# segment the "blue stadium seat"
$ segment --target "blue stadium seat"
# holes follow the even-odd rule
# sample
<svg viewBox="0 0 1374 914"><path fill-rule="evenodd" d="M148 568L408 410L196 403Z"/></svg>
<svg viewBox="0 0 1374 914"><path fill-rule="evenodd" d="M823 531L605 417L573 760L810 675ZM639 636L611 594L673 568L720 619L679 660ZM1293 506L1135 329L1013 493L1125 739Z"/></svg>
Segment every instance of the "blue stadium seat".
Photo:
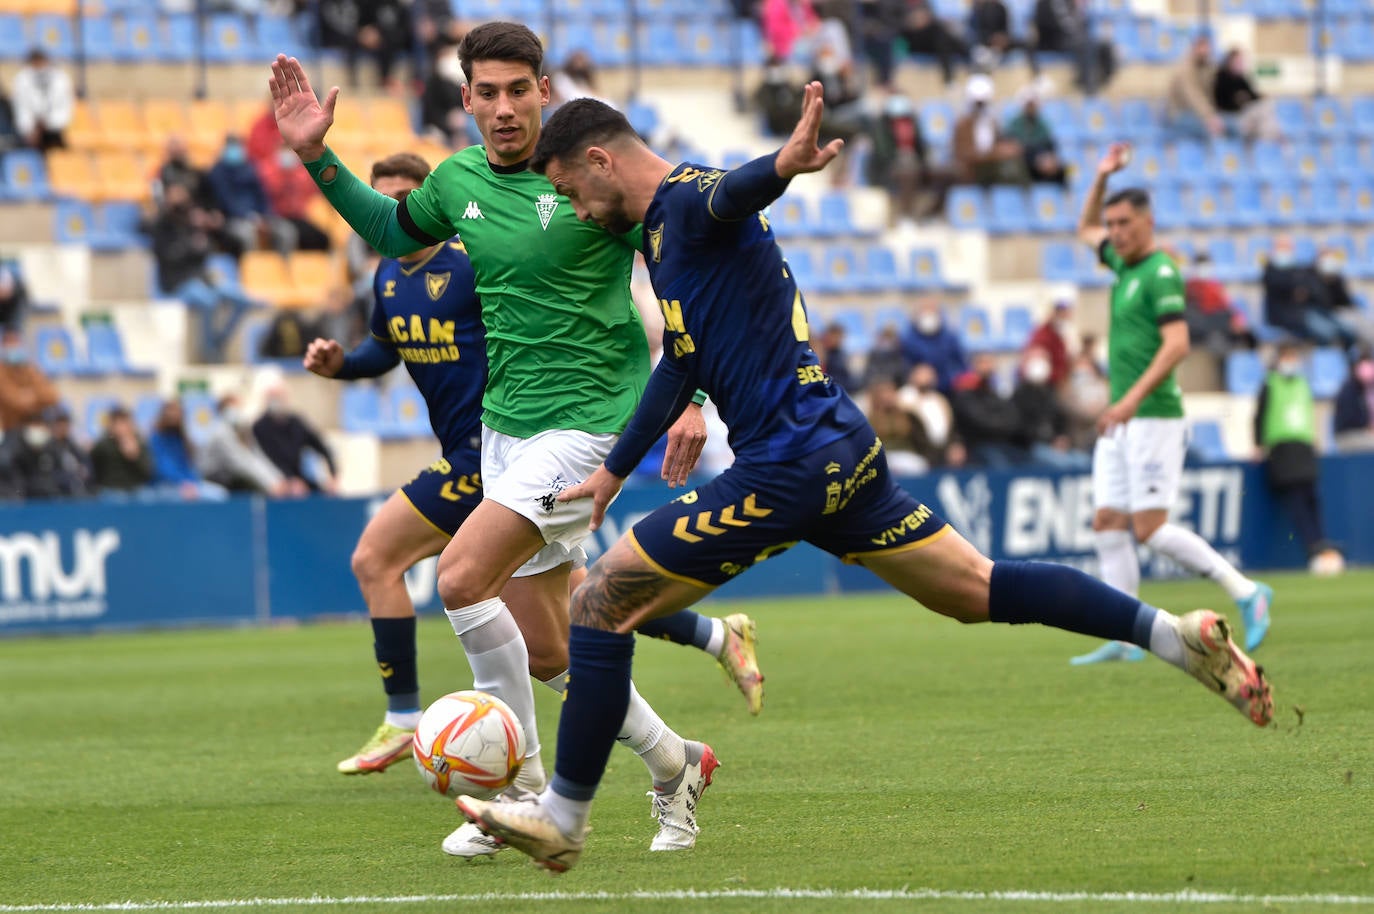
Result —
<svg viewBox="0 0 1374 914"><path fill-rule="evenodd" d="M1374 180L1367 176L1360 180L1352 182L1349 186L1346 194L1344 220L1357 225L1366 225L1374 221Z"/></svg>
<svg viewBox="0 0 1374 914"><path fill-rule="evenodd" d="M1032 220L1027 193L1019 187L997 185L992 188L990 194L990 218L989 229L996 234L1027 234L1031 229Z"/></svg>
<svg viewBox="0 0 1374 914"><path fill-rule="evenodd" d="M1242 259L1243 266L1250 275L1258 276L1263 270L1272 251L1272 238L1267 235L1254 235L1247 241Z"/></svg>
<svg viewBox="0 0 1374 914"><path fill-rule="evenodd" d="M1350 99L1350 106L1352 126L1358 136L1365 139L1374 138L1374 96L1358 96ZM1373 46L1374 41L1370 41Z"/></svg>
<svg viewBox="0 0 1374 914"><path fill-rule="evenodd" d="M1162 144L1152 139L1141 138L1132 146L1131 168L1138 171L1151 183L1172 172L1168 164L1166 149ZM1094 162L1089 172L1090 176L1095 173L1096 163Z"/></svg>
<svg viewBox="0 0 1374 914"><path fill-rule="evenodd" d="M107 16L88 16L81 19L80 44L87 59L94 62L103 62L116 59L116 32L114 20Z"/></svg>
<svg viewBox="0 0 1374 914"><path fill-rule="evenodd" d="M797 285L804 295L816 291L817 270L810 250L803 247L796 247L786 253L785 262Z"/></svg>
<svg viewBox="0 0 1374 914"><path fill-rule="evenodd" d="M737 62L742 65L752 61L757 61L765 59L764 44L759 24L751 18L734 21L732 26L737 44Z"/></svg>
<svg viewBox="0 0 1374 914"><path fill-rule="evenodd" d="M863 291L870 292L899 291L903 284L897 268L896 258L892 250L884 245L865 245L859 287Z"/></svg>
<svg viewBox="0 0 1374 914"><path fill-rule="evenodd" d="M30 48L30 42L26 33L25 21L22 16L9 14L0 14L0 60L21 60Z"/></svg>
<svg viewBox="0 0 1374 914"><path fill-rule="evenodd" d="M230 13L217 13L211 15L205 26L204 51L207 60L214 63L236 63L249 61L258 57L259 49L247 22L242 16Z"/></svg>
<svg viewBox="0 0 1374 914"><path fill-rule="evenodd" d="M889 305L878 307L872 311L872 324L874 335L891 325L899 331L909 323L908 309L900 305Z"/></svg>
<svg viewBox="0 0 1374 914"><path fill-rule="evenodd" d="M1075 282L1078 277L1078 271L1076 249L1077 245L1066 242L1045 242L1041 248L1041 272L1044 279L1059 282Z"/></svg>
<svg viewBox="0 0 1374 914"><path fill-rule="evenodd" d="M818 214L818 227L823 234L828 236L849 235L871 236L877 233L870 230L862 230L855 223L853 219L848 195L843 192L837 191L825 194L820 198Z"/></svg>
<svg viewBox="0 0 1374 914"><path fill-rule="evenodd" d="M253 33L257 59L262 60L271 60L279 53L284 53L290 56L303 56L310 51L310 43L302 38L293 27L291 19L285 16L259 14L250 19L250 27Z"/></svg>
<svg viewBox="0 0 1374 914"><path fill-rule="evenodd" d="M140 433L146 436L150 433L162 404L162 398L156 393L146 393L139 396L135 401L132 411L134 422Z"/></svg>
<svg viewBox="0 0 1374 914"><path fill-rule="evenodd" d="M344 386L340 398L339 413L341 427L345 432L376 434L383 425L381 396L376 385L372 383L352 383Z"/></svg>
<svg viewBox="0 0 1374 914"><path fill-rule="evenodd" d="M183 423L187 438L194 447L202 447L207 444L216 420L217 411L215 397L207 391L193 390L182 393L180 397L183 411Z"/></svg>
<svg viewBox="0 0 1374 914"><path fill-rule="evenodd" d="M1101 287L1110 286L1114 281L1114 274L1100 263L1097 252L1080 243L1073 245L1076 259L1076 276L1074 280L1078 285L1089 287Z"/></svg>
<svg viewBox="0 0 1374 914"><path fill-rule="evenodd" d="M1251 148L1251 165L1255 172L1264 177L1273 177L1284 178L1293 175L1295 165L1287 153L1284 146L1278 143L1266 141L1257 141Z"/></svg>
<svg viewBox="0 0 1374 914"><path fill-rule="evenodd" d="M1333 177L1319 176L1303 185L1301 193L1302 207L1305 220L1309 225L1324 225L1341 222L1346 212L1344 204L1345 196L1344 189Z"/></svg>
<svg viewBox="0 0 1374 914"><path fill-rule="evenodd" d="M91 323L86 328L87 352L88 360L92 367L106 373L116 373L131 377L154 377L156 372L151 369L136 368L129 363L126 356L121 335L116 327L110 323Z"/></svg>
<svg viewBox="0 0 1374 914"><path fill-rule="evenodd" d="M606 14L592 22L593 58L598 65L606 67L619 67L627 64L631 57L631 41L628 25L614 16Z"/></svg>
<svg viewBox="0 0 1374 914"><path fill-rule="evenodd" d="M836 323L844 329L846 348L851 352L867 352L871 347L875 334L868 319L867 309L849 308L837 308L830 312L823 323Z"/></svg>
<svg viewBox="0 0 1374 914"><path fill-rule="evenodd" d="M74 55L75 42L73 36L72 19L62 16L45 14L32 17L31 23L31 41L34 46L42 47L51 56L60 60L70 60Z"/></svg>
<svg viewBox="0 0 1374 914"><path fill-rule="evenodd" d="M1226 389L1228 393L1249 396L1255 395L1259 390L1264 380L1266 372L1263 362L1259 354L1252 350L1234 350L1226 355L1224 372Z"/></svg>
<svg viewBox="0 0 1374 914"><path fill-rule="evenodd" d="M33 339L34 361L43 372L54 377L63 377L89 374L82 358L76 347L74 338L65 326L55 325L43 325L35 330Z"/></svg>
<svg viewBox="0 0 1374 914"><path fill-rule="evenodd" d="M1349 114L1339 99L1329 96L1312 99L1312 121L1319 135L1328 138L1344 137L1353 134L1354 130Z"/></svg>
<svg viewBox="0 0 1374 914"><path fill-rule="evenodd" d="M855 250L847 246L833 246L827 248L823 256L821 273L816 278L816 288L818 292L840 293L864 291L859 260Z"/></svg>
<svg viewBox="0 0 1374 914"><path fill-rule="evenodd" d="M115 251L148 246L148 238L139 230L143 215L140 204L127 201L114 201L103 204L96 211L96 230L89 242L95 250Z"/></svg>
<svg viewBox="0 0 1374 914"><path fill-rule="evenodd" d="M1244 175L1230 181L1226 185L1228 202L1227 213L1229 224L1239 229L1261 228L1269 223L1269 212L1263 186L1259 180L1250 175Z"/></svg>
<svg viewBox="0 0 1374 914"><path fill-rule="evenodd" d="M238 262L232 255L220 253L210 255L207 260L206 269L219 285L223 285L234 289L241 288L240 273Z"/></svg>
<svg viewBox="0 0 1374 914"><path fill-rule="evenodd" d="M1234 237L1228 235L1209 239L1206 244L1207 253L1213 264L1215 278L1222 282L1236 282L1251 278L1242 258L1238 252Z"/></svg>
<svg viewBox="0 0 1374 914"><path fill-rule="evenodd" d="M1074 231L1078 217L1072 212L1070 199L1062 188L1056 185L1037 184L1032 186L1030 194L1030 208L1032 223L1038 231L1062 232Z"/></svg>
<svg viewBox="0 0 1374 914"><path fill-rule="evenodd" d="M920 117L922 134L930 147L936 149L946 149L951 141L953 126L957 118L953 107L950 103L937 99L932 99L922 103L920 107Z"/></svg>
<svg viewBox="0 0 1374 914"><path fill-rule="evenodd" d="M985 192L978 187L960 186L951 189L947 195L945 210L947 219L952 228L984 230L988 227L988 206Z"/></svg>
<svg viewBox="0 0 1374 914"><path fill-rule="evenodd" d="M1345 381L1348 371L1348 364L1345 356L1339 348L1321 347L1313 350L1307 366L1308 379L1314 397L1321 399L1333 398Z"/></svg>
<svg viewBox="0 0 1374 914"><path fill-rule="evenodd" d="M961 343L968 353L1000 349L1000 340L993 331L991 318L987 310L981 306L966 304L958 307L958 318L959 322L957 330Z"/></svg>
<svg viewBox="0 0 1374 914"><path fill-rule="evenodd" d="M1153 204L1152 210L1157 228L1163 231L1171 231L1190 225L1191 221L1187 211L1181 185L1175 181L1159 182L1150 190Z"/></svg>
<svg viewBox="0 0 1374 914"><path fill-rule="evenodd" d="M92 206L84 201L69 199L60 199L54 206L54 241L60 244L73 244L84 245L95 228L95 218Z"/></svg>
<svg viewBox="0 0 1374 914"><path fill-rule="evenodd" d="M1273 99L1276 117L1283 126L1286 135L1295 137L1312 135L1312 123L1309 110L1304 100L1300 98L1288 96L1281 96Z"/></svg>
<svg viewBox="0 0 1374 914"><path fill-rule="evenodd" d="M705 22L689 19L685 37L689 60L692 65L718 68L729 66L732 57L728 36L724 34L715 22Z"/></svg>
<svg viewBox="0 0 1374 914"><path fill-rule="evenodd" d="M1188 452L1203 463L1222 462L1228 460L1230 456L1225 445L1220 424L1213 420L1197 420L1190 424Z"/></svg>
<svg viewBox="0 0 1374 914"><path fill-rule="evenodd" d="M154 32L155 37L160 31L162 36L155 38L154 53L159 61L177 62L190 60L194 58L198 41L196 21L190 14L175 14L164 17L161 28Z"/></svg>
<svg viewBox="0 0 1374 914"><path fill-rule="evenodd" d="M1158 128L1159 117L1150 102L1142 98L1124 99L1117 104L1115 125L1121 134L1133 143L1132 167L1142 167L1141 156L1146 147L1157 147ZM1153 177L1154 173L1146 172L1147 176Z"/></svg>
<svg viewBox="0 0 1374 914"><path fill-rule="evenodd" d="M1085 138L1077 100L1056 97L1042 99L1039 103L1040 115L1051 127L1060 146L1071 146L1079 143Z"/></svg>
<svg viewBox="0 0 1374 914"><path fill-rule="evenodd" d="M1034 331L1034 319L1030 308L1022 305L1007 305L1003 311L1003 331L1002 335L1004 344L1009 350L1018 351L1026 345Z"/></svg>
<svg viewBox="0 0 1374 914"><path fill-rule="evenodd" d="M1207 230L1222 227L1226 220L1223 198L1217 185L1213 181L1205 179L1190 185L1185 195L1186 202L1185 217L1188 225L1193 228Z"/></svg>
<svg viewBox="0 0 1374 914"><path fill-rule="evenodd" d="M1193 141L1182 141L1175 144L1173 148L1173 167L1179 175L1192 181L1196 181L1210 172L1209 151L1206 145Z"/></svg>
<svg viewBox="0 0 1374 914"><path fill-rule="evenodd" d="M399 437L430 437L433 433L429 423L428 408L423 398L416 387L409 383L392 384L388 397L391 415L390 434Z"/></svg>
<svg viewBox="0 0 1374 914"><path fill-rule="evenodd" d="M651 137L658 128L660 121L657 110L651 103L636 100L631 102L626 106L625 113L626 117L637 132L644 137Z"/></svg>
<svg viewBox="0 0 1374 914"><path fill-rule="evenodd" d="M908 270L903 280L903 288L909 291L931 291L949 288L949 284L943 275L938 252L932 249L919 248L911 250L908 260Z"/></svg>
<svg viewBox="0 0 1374 914"><path fill-rule="evenodd" d="M1116 119L1109 103L1102 98L1084 98L1080 105L1080 113L1083 137L1093 141L1104 142L1114 141L1119 138L1115 127Z"/></svg>
<svg viewBox="0 0 1374 914"><path fill-rule="evenodd" d="M1374 59L1374 26L1367 17L1346 20L1344 25L1335 36L1335 53L1348 62L1367 63Z"/></svg>
<svg viewBox="0 0 1374 914"><path fill-rule="evenodd" d="M786 239L811 236L815 234L815 227L809 215L809 208L806 200L796 195L786 195L773 203L768 209L767 216L774 234L780 239Z"/></svg>
<svg viewBox="0 0 1374 914"><path fill-rule="evenodd" d="M1211 174L1224 179L1233 179L1248 170L1248 158L1243 144L1232 140L1218 140L1211 144L1208 167Z"/></svg>

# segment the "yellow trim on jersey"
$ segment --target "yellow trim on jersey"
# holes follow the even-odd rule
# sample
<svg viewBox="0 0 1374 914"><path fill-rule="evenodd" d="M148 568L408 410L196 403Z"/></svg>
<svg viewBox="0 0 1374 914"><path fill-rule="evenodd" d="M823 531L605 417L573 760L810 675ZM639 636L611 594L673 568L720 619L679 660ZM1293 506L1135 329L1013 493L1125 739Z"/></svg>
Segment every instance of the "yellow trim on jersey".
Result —
<svg viewBox="0 0 1374 914"><path fill-rule="evenodd" d="M451 540L453 535L440 528L420 510L403 490L398 489L397 492L424 522L447 539Z"/></svg>
<svg viewBox="0 0 1374 914"><path fill-rule="evenodd" d="M430 262L435 256L443 250L447 242L435 246L428 255L407 268L407 262L398 260L398 264L403 275L407 277L411 276Z"/></svg>
<svg viewBox="0 0 1374 914"><path fill-rule="evenodd" d="M953 530L952 526L947 523L934 533L919 540L893 547L867 551L849 553L842 557L842 561L847 564L861 564L859 558L867 556L875 556L890 555L912 550L923 547L941 538Z"/></svg>
<svg viewBox="0 0 1374 914"><path fill-rule="evenodd" d="M650 566L652 570L664 577L680 582L685 583L708 590L712 590L719 586L711 584L694 578L669 571L648 555L639 543L632 530L626 532L625 539L645 563Z"/></svg>

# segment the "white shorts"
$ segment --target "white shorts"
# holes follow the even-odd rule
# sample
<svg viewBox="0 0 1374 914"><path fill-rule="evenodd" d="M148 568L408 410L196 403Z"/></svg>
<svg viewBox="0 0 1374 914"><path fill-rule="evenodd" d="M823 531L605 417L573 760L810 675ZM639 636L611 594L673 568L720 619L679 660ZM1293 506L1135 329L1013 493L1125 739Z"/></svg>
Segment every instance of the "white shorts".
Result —
<svg viewBox="0 0 1374 914"><path fill-rule="evenodd" d="M576 568L585 565L586 555L581 545L588 536L593 502L589 499L558 503L556 496L566 488L585 480L604 460L619 436L612 434L591 434L574 430L549 430L526 439L509 436L483 426L481 452L483 495L535 523L547 545L512 575L516 577L536 575L571 561Z"/></svg>
<svg viewBox="0 0 1374 914"><path fill-rule="evenodd" d="M1092 475L1094 507L1113 509L1129 513L1155 509L1171 510L1177 497L1186 449L1187 427L1184 418L1134 418L1097 439L1093 454Z"/></svg>

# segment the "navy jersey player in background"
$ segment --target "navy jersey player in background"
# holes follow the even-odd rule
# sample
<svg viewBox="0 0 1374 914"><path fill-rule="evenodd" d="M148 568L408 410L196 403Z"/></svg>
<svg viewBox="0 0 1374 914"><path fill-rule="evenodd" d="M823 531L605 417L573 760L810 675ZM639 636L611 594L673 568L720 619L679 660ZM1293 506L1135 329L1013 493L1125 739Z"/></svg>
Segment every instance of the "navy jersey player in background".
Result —
<svg viewBox="0 0 1374 914"><path fill-rule="evenodd" d="M481 399L487 376L485 337L473 271L460 241L454 238L402 258L381 260L374 279L375 304L370 323L370 338L346 356L337 341L318 339L309 344L304 367L326 377L348 380L381 376L403 361L428 406L431 425L442 446L442 457L393 494L370 520L354 552L352 566L369 609L374 635L374 650L387 699L386 718L373 736L358 752L340 762L337 769L346 775L380 771L410 754L410 742L421 712L414 611L402 576L415 562L441 552L481 499L480 460ZM761 680L753 654L753 621L742 615L719 620L688 611L642 629L640 633L698 647L719 658L742 690L746 675ZM421 184L429 173L428 163L416 155L402 153L376 162L370 175L373 188L399 199ZM460 839L444 841L445 851L462 857L494 853L498 846L466 826ZM575 587L586 574L579 569L571 579ZM752 692L761 701L761 687Z"/></svg>
<svg viewBox="0 0 1374 914"><path fill-rule="evenodd" d="M839 140L819 149L821 85L806 87L801 121L783 149L727 173L695 164L672 165L646 148L620 113L590 98L568 102L546 124L531 165L568 197L580 217L612 229L643 221L648 268L665 317L664 354L628 427L600 469L559 497L594 499L593 527L645 451L699 387L717 401L737 462L714 480L648 515L601 557L573 598L569 682L561 714L554 779L540 798L496 805L462 796L457 803L470 821L554 871L567 870L581 855L592 801L628 700L634 629L648 620L683 609L753 565L803 540L869 569L890 585L939 613L964 622L1040 623L1090 635L1133 641L1192 674L1261 726L1273 716L1270 692L1261 670L1232 643L1224 618L1207 609L1176 618L1069 567L1035 562L992 562L889 477L881 441L851 400L825 375L809 345L805 306L761 210L782 194L792 176L822 169L839 151Z"/></svg>

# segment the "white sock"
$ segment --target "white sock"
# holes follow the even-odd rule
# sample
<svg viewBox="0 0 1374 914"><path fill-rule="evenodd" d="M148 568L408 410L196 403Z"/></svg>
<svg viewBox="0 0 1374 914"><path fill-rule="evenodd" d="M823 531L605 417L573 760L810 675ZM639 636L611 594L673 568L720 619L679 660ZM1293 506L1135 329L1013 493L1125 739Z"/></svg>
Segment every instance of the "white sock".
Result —
<svg viewBox="0 0 1374 914"><path fill-rule="evenodd" d="M402 712L387 711L384 718L384 722L389 725L403 729L413 730L417 727L422 715L422 711Z"/></svg>
<svg viewBox="0 0 1374 914"><path fill-rule="evenodd" d="M710 619L712 630L707 644L703 650L711 656L719 658L724 648L726 633L726 627L721 619L714 617Z"/></svg>
<svg viewBox="0 0 1374 914"><path fill-rule="evenodd" d="M525 731L527 756L538 753L540 747L529 668L528 652L517 624L502 600L498 597L471 606L445 611L463 646L474 676L474 688L497 696L511 708Z"/></svg>
<svg viewBox="0 0 1374 914"><path fill-rule="evenodd" d="M547 787L547 778L542 762L542 752L537 748L533 753L527 752L523 766L516 778L513 786L523 791L528 791L532 793L540 793Z"/></svg>
<svg viewBox="0 0 1374 914"><path fill-rule="evenodd" d="M1100 577L1104 583L1132 596L1138 596L1140 572L1134 537L1130 530L1109 529L1094 532L1093 537L1095 550L1099 559Z"/></svg>
<svg viewBox="0 0 1374 914"><path fill-rule="evenodd" d="M668 727L652 708L639 694L632 683L630 695L630 705L622 728L617 740L640 756L648 768L655 783L663 783L671 780L681 772L685 764L685 744L681 737Z"/></svg>
<svg viewBox="0 0 1374 914"><path fill-rule="evenodd" d="M1150 651L1161 659L1182 669L1185 668L1184 662L1185 648L1177 628L1178 618L1167 611L1157 610L1152 625L1148 646Z"/></svg>
<svg viewBox="0 0 1374 914"><path fill-rule="evenodd" d="M1256 584L1242 574L1196 533L1167 522L1158 528L1146 543L1150 548L1174 561L1187 570L1216 581L1234 601L1250 596L1256 590Z"/></svg>
<svg viewBox="0 0 1374 914"><path fill-rule="evenodd" d="M544 790L539 799L540 806L547 811L561 832L567 835L574 836L581 834L586 827L590 815L591 801L581 801L569 799L558 794L551 787Z"/></svg>

